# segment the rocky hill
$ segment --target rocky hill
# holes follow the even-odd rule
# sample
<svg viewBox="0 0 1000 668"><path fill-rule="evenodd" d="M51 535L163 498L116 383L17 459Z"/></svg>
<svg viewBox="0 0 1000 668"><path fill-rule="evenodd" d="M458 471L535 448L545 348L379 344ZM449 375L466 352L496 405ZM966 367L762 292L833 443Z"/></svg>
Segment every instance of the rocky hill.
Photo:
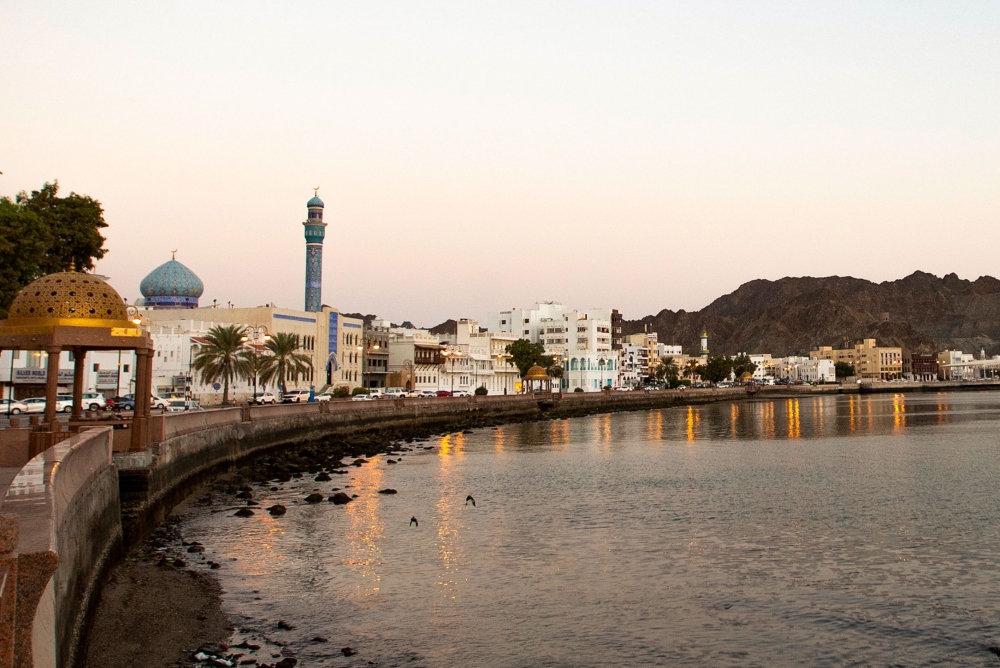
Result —
<svg viewBox="0 0 1000 668"><path fill-rule="evenodd" d="M696 312L664 310L655 315L622 323L625 335L643 331L644 327L659 334L660 342L681 344L686 352L698 350L701 330L708 330L710 350L720 353L769 352L775 355L805 354L817 345L841 346L846 341L874 336L880 344L901 346L915 352L932 352L948 347L977 353L982 347L990 354L1000 353L1000 281L987 275L974 281L963 280L953 273L940 278L922 271L902 279L880 283L848 277L806 277L751 281Z"/></svg>

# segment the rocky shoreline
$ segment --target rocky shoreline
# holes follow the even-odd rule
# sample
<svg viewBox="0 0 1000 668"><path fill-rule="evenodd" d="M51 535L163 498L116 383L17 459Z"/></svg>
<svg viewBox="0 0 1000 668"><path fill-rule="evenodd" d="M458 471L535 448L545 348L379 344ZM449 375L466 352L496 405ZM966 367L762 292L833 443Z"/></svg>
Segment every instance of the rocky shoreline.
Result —
<svg viewBox="0 0 1000 668"><path fill-rule="evenodd" d="M191 495L114 569L103 587L89 639L86 666L93 668L173 668L178 666L272 668L291 668L297 664L294 649L261 633L235 629L221 609L223 591L211 572L226 566L206 558L202 544L185 539L180 529L185 515L195 508L245 517L264 511L279 517L287 510L283 505L262 506L258 500L300 482L331 483L330 496L314 491L300 499L302 503L328 502L342 506L357 497L335 486L338 476L346 474L350 466L362 466L384 454L387 463L395 463L411 451L436 448L425 441L426 437L447 435L422 429L399 433L381 433L350 439L331 439L269 453L218 477ZM351 647L330 647L330 653L349 657L356 652ZM288 629L291 623L278 619L276 630ZM328 639L316 637L311 642L322 643ZM381 493L392 494L396 490L386 489Z"/></svg>

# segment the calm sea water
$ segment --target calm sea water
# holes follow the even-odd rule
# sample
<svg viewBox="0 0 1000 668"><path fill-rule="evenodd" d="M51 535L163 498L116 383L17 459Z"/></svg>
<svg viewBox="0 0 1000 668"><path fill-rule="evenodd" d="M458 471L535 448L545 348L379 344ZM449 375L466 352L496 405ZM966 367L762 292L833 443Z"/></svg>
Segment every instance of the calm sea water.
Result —
<svg viewBox="0 0 1000 668"><path fill-rule="evenodd" d="M515 425L432 439L391 466L382 457L329 483L297 482L266 498L290 507L281 519L262 513L245 520L203 508L184 522L185 537L205 543L208 558L220 561L225 609L244 632L280 641L306 666L547 666L1000 665L986 647L1000 643L1000 393L957 393L812 398L678 408ZM347 506L301 504L305 493L348 485L360 497ZM345 644L360 652L349 659L338 654ZM385 486L400 491L393 497L374 493ZM276 631L279 618L296 628Z"/></svg>

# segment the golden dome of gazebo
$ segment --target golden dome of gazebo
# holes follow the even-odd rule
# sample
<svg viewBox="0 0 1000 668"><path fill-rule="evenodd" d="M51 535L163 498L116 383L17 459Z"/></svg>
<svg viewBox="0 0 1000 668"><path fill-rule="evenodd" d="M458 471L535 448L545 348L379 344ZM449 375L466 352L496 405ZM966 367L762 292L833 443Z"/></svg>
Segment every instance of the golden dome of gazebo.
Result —
<svg viewBox="0 0 1000 668"><path fill-rule="evenodd" d="M89 274L73 272L61 272L48 275L38 279L20 290L10 306L4 327L44 326L61 325L77 327L132 327L124 301L117 291L100 278Z"/></svg>
<svg viewBox="0 0 1000 668"><path fill-rule="evenodd" d="M538 365L533 365L528 371L524 378L527 380L538 379L545 379L549 378L548 374L544 368Z"/></svg>

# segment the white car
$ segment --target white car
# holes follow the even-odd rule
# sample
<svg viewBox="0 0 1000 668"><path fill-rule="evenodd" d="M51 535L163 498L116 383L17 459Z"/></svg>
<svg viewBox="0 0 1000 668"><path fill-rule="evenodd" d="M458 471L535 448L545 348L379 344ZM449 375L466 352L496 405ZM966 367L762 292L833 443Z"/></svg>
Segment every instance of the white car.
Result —
<svg viewBox="0 0 1000 668"><path fill-rule="evenodd" d="M372 401L373 397L368 394L362 394L356 394L351 397L352 401Z"/></svg>
<svg viewBox="0 0 1000 668"><path fill-rule="evenodd" d="M43 413L45 409L46 400L42 397L38 398L32 398L26 399L22 402L25 407L24 413Z"/></svg>
<svg viewBox="0 0 1000 668"><path fill-rule="evenodd" d="M469 391L463 390L456 390L452 392L452 397L470 397L473 395Z"/></svg>
<svg viewBox="0 0 1000 668"><path fill-rule="evenodd" d="M331 401L333 397L331 392L325 392L315 396L314 400L317 402L327 402Z"/></svg>
<svg viewBox="0 0 1000 668"><path fill-rule="evenodd" d="M266 404L273 405L279 402L279 398L272 392L266 391L264 392L258 392L254 398L254 403L257 405L262 405Z"/></svg>
<svg viewBox="0 0 1000 668"><path fill-rule="evenodd" d="M369 388L369 395L374 399L379 399L384 398L385 394L384 390L381 388Z"/></svg>
<svg viewBox="0 0 1000 668"><path fill-rule="evenodd" d="M402 398L407 396L407 391L400 387L394 387L388 388L385 392L385 398L395 399Z"/></svg>
<svg viewBox="0 0 1000 668"><path fill-rule="evenodd" d="M2 399L0 402L0 413L12 415L17 415L24 412L28 412L28 408L27 405L20 401L8 399Z"/></svg>
<svg viewBox="0 0 1000 668"><path fill-rule="evenodd" d="M297 389L286 392L281 399L282 403L301 403L308 402L310 393L310 390L306 389L306 390Z"/></svg>
<svg viewBox="0 0 1000 668"><path fill-rule="evenodd" d="M99 410L105 410L107 406L105 398L103 394L94 392L85 392L82 396L82 408L86 410L96 411Z"/></svg>
<svg viewBox="0 0 1000 668"><path fill-rule="evenodd" d="M169 412L182 412L194 410L200 410L200 405L196 400L175 399L170 401L166 409Z"/></svg>

